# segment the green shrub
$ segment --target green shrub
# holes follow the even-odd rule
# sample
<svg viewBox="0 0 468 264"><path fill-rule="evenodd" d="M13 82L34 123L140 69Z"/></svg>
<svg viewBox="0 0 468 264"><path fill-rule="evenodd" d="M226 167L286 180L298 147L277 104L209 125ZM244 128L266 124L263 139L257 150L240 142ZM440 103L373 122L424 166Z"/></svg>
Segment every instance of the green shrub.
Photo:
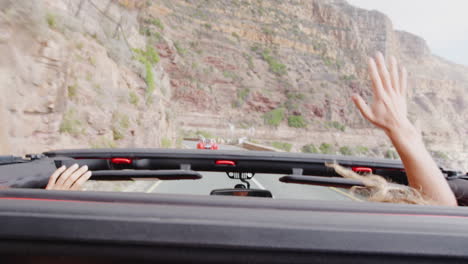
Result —
<svg viewBox="0 0 468 264"><path fill-rule="evenodd" d="M200 4L197 8L197 9L194 14L190 15L197 18L198 18L202 20L208 20L209 18L207 12L200 9L199 10L200 6Z"/></svg>
<svg viewBox="0 0 468 264"><path fill-rule="evenodd" d="M433 155L435 159L449 160L449 156L445 153L441 151L432 151L432 155Z"/></svg>
<svg viewBox="0 0 468 264"><path fill-rule="evenodd" d="M145 98L145 104L148 106L152 105L154 102L154 98L152 94L147 94Z"/></svg>
<svg viewBox="0 0 468 264"><path fill-rule="evenodd" d="M295 100L290 100L288 99L285 103L284 105L289 112L294 112L298 110L299 110L299 106L300 106L298 102Z"/></svg>
<svg viewBox="0 0 468 264"><path fill-rule="evenodd" d="M92 81L93 77L92 73L91 72L87 72L86 75L85 79L89 82Z"/></svg>
<svg viewBox="0 0 468 264"><path fill-rule="evenodd" d="M160 60L159 54L158 53L153 47L148 45L145 50L139 49L133 49L134 54L134 58L143 64L145 64L147 62L151 64L152 66L157 64Z"/></svg>
<svg viewBox="0 0 468 264"><path fill-rule="evenodd" d="M292 146L292 144L285 142L274 142L273 141L272 146L275 148L289 152L291 150Z"/></svg>
<svg viewBox="0 0 468 264"><path fill-rule="evenodd" d="M278 75L282 75L286 74L286 67L285 65L275 61L268 61L270 68L270 70L274 73Z"/></svg>
<svg viewBox="0 0 468 264"><path fill-rule="evenodd" d="M147 97L151 95L152 95L155 90L154 74L153 73L152 66L147 60L145 63L145 82L146 82L148 87L147 92Z"/></svg>
<svg viewBox="0 0 468 264"><path fill-rule="evenodd" d="M183 147L183 136L179 135L179 137L178 135L175 143L176 145L176 148L180 148L179 149Z"/></svg>
<svg viewBox="0 0 468 264"><path fill-rule="evenodd" d="M120 140L124 138L125 134L128 129L130 125L130 121L128 115L117 112L113 112L115 113L112 116L112 127L113 139L116 140Z"/></svg>
<svg viewBox="0 0 468 264"><path fill-rule="evenodd" d="M89 63L94 66L96 66L96 59L93 57L89 57Z"/></svg>
<svg viewBox="0 0 468 264"><path fill-rule="evenodd" d="M224 71L223 74L224 77L227 78L234 79L236 78L236 74L234 72L228 71Z"/></svg>
<svg viewBox="0 0 468 264"><path fill-rule="evenodd" d="M158 53L153 47L149 46L147 46L147 49L146 54L148 59L152 65L156 65L160 60L160 57Z"/></svg>
<svg viewBox="0 0 468 264"><path fill-rule="evenodd" d="M359 155L367 155L369 153L369 149L367 147L361 146L357 146L355 149L355 153Z"/></svg>
<svg viewBox="0 0 468 264"><path fill-rule="evenodd" d="M149 21L149 22L162 30L164 30L164 26L160 19L158 18L154 18Z"/></svg>
<svg viewBox="0 0 468 264"><path fill-rule="evenodd" d="M288 92L287 95L286 95L289 100L304 100L305 96L303 93L292 92Z"/></svg>
<svg viewBox="0 0 468 264"><path fill-rule="evenodd" d="M134 58L143 64L144 64L145 68L145 83L146 81L148 87L147 92L147 97L149 97L154 92L155 88L154 75L152 70L153 66L157 64L160 60L159 54L157 52L152 46L146 46L146 50L137 49L133 49L134 54Z"/></svg>
<svg viewBox="0 0 468 264"><path fill-rule="evenodd" d="M119 123L120 121L120 126L125 129L128 129L130 126L130 122L129 118L126 114L122 114L120 117Z"/></svg>
<svg viewBox="0 0 468 264"><path fill-rule="evenodd" d="M160 58L158 52L151 46L147 46L146 48L146 52L145 54L148 60L152 65L156 65L160 60Z"/></svg>
<svg viewBox="0 0 468 264"><path fill-rule="evenodd" d="M255 44L251 47L251 51L256 52L260 51L261 47L260 48L259 44Z"/></svg>
<svg viewBox="0 0 468 264"><path fill-rule="evenodd" d="M192 138L197 138L201 136L205 138L214 138L214 135L207 131L202 130L192 131L194 130L189 130L187 131L182 131L183 137Z"/></svg>
<svg viewBox="0 0 468 264"><path fill-rule="evenodd" d="M61 123L59 128L59 132L62 133L67 133L75 137L80 135L84 133L84 129L81 122L78 118L76 111L73 109L69 109L64 115Z"/></svg>
<svg viewBox="0 0 468 264"><path fill-rule="evenodd" d="M198 41L191 41L190 43L189 41L189 45L192 49L196 49L200 46L200 42Z"/></svg>
<svg viewBox="0 0 468 264"><path fill-rule="evenodd" d="M240 37L236 32L232 32L232 36L238 40L236 41L240 41Z"/></svg>
<svg viewBox="0 0 468 264"><path fill-rule="evenodd" d="M170 139L166 137L163 137L161 140L161 147L164 148L170 148L172 145L172 143Z"/></svg>
<svg viewBox="0 0 468 264"><path fill-rule="evenodd" d="M399 159L399 155L398 154L395 150L390 149L388 150L384 153L385 158L390 159Z"/></svg>
<svg viewBox="0 0 468 264"><path fill-rule="evenodd" d="M57 25L57 23L55 15L50 13L47 13L46 15L46 19L47 23L51 29L52 28L55 29Z"/></svg>
<svg viewBox="0 0 468 264"><path fill-rule="evenodd" d="M278 75L283 75L287 73L286 65L283 64L278 61L271 53L269 49L265 49L262 53L262 58L268 63L270 70L274 73Z"/></svg>
<svg viewBox="0 0 468 264"><path fill-rule="evenodd" d="M145 26L142 26L139 31L140 34L146 36L151 36L152 34L152 32L150 28Z"/></svg>
<svg viewBox="0 0 468 264"><path fill-rule="evenodd" d="M298 116L294 115L288 118L288 124L290 127L299 128L305 128L307 125L303 117L302 116Z"/></svg>
<svg viewBox="0 0 468 264"><path fill-rule="evenodd" d="M338 60L335 62L336 69L337 68L339 70L342 68L343 64L344 63Z"/></svg>
<svg viewBox="0 0 468 264"><path fill-rule="evenodd" d="M125 135L124 134L120 127L115 126L113 127L112 128L112 132L114 141L115 140L119 140L123 139Z"/></svg>
<svg viewBox="0 0 468 264"><path fill-rule="evenodd" d="M275 33L273 29L267 27L263 27L262 30L262 32L266 35L274 35L274 33Z"/></svg>
<svg viewBox="0 0 468 264"><path fill-rule="evenodd" d="M161 42L161 41L163 38L161 34L162 33L156 32L152 32L151 36L151 40L156 43Z"/></svg>
<svg viewBox="0 0 468 264"><path fill-rule="evenodd" d="M248 87L244 87L239 90L238 91L237 95L239 100L245 101L247 98L250 92L250 89Z"/></svg>
<svg viewBox="0 0 468 264"><path fill-rule="evenodd" d="M132 90L129 94L129 102L133 105L137 106L139 101L138 95L133 91Z"/></svg>
<svg viewBox="0 0 468 264"><path fill-rule="evenodd" d="M78 87L76 83L75 84L68 86L67 90L68 92L68 97L71 99L75 97L76 97L78 91Z"/></svg>
<svg viewBox="0 0 468 264"><path fill-rule="evenodd" d="M250 90L248 87L244 87L237 90L237 99L232 102L232 107L241 107L247 98L250 92Z"/></svg>
<svg viewBox="0 0 468 264"><path fill-rule="evenodd" d="M346 126L342 124L337 121L331 121L333 122L328 122L327 125L329 127L331 127L344 132L346 130Z"/></svg>
<svg viewBox="0 0 468 264"><path fill-rule="evenodd" d="M101 137L91 142L90 145L91 148L116 148L117 146L116 142L110 139L109 139L102 136Z"/></svg>
<svg viewBox="0 0 468 264"><path fill-rule="evenodd" d="M211 138L215 137L209 132L200 130L198 130L194 133L198 136L203 136L205 138Z"/></svg>
<svg viewBox="0 0 468 264"><path fill-rule="evenodd" d="M254 66L253 57L250 55L246 55L246 57L249 69L253 70L255 65Z"/></svg>
<svg viewBox="0 0 468 264"><path fill-rule="evenodd" d="M285 109L283 108L278 108L264 114L264 120L266 124L274 127L278 127L283 120L285 116L284 117Z"/></svg>
<svg viewBox="0 0 468 264"><path fill-rule="evenodd" d="M101 86L101 85L96 83L96 84L93 85L93 88L96 92L97 93L100 95L104 95L104 92Z"/></svg>
<svg viewBox="0 0 468 264"><path fill-rule="evenodd" d="M308 145L304 145L301 149L302 152L307 153L319 153L319 151L314 144L306 144Z"/></svg>
<svg viewBox="0 0 468 264"><path fill-rule="evenodd" d="M322 59L324 63L326 66L330 66L334 65L333 59L329 57L323 57Z"/></svg>
<svg viewBox="0 0 468 264"><path fill-rule="evenodd" d="M241 107L242 104L243 103L238 100L233 100L231 103L231 107L233 108L237 108Z"/></svg>
<svg viewBox="0 0 468 264"><path fill-rule="evenodd" d="M324 154L333 154L335 153L334 148L331 144L326 143L322 143L319 147L320 152Z"/></svg>
<svg viewBox="0 0 468 264"><path fill-rule="evenodd" d="M175 43L174 41L174 47L175 47L178 54L182 56L184 56L187 52L187 50L186 49L182 47L180 43L176 41Z"/></svg>
<svg viewBox="0 0 468 264"><path fill-rule="evenodd" d="M346 155L349 156L353 155L353 151L348 147L346 146L342 146L344 147L340 147L339 151L342 155Z"/></svg>
<svg viewBox="0 0 468 264"><path fill-rule="evenodd" d="M355 80L356 78L354 74L350 74L352 75L345 75L341 77L342 80L347 81Z"/></svg>

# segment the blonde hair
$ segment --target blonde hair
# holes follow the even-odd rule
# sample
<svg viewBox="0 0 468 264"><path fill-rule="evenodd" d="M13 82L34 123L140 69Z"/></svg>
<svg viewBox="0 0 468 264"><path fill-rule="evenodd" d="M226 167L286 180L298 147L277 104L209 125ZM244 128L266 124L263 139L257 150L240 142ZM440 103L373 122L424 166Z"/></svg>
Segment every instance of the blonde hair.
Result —
<svg viewBox="0 0 468 264"><path fill-rule="evenodd" d="M423 194L418 190L408 186L392 183L381 176L372 174L361 175L349 169L343 167L336 163L325 163L326 166L334 169L336 173L346 178L357 180L362 182L364 186L353 186L350 190L352 195L357 196L364 196L368 201L375 202L395 203L404 204L416 204L425 205L434 204L431 200L423 196Z"/></svg>

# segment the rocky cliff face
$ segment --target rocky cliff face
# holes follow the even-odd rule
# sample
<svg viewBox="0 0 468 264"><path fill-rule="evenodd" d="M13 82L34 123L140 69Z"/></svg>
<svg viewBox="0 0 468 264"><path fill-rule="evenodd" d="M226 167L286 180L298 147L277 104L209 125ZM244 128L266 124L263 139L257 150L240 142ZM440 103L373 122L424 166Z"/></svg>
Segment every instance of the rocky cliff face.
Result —
<svg viewBox="0 0 468 264"><path fill-rule="evenodd" d="M258 0L98 1L89 0L67 1L2 1L2 25L0 48L8 59L1 62L4 100L0 118L7 124L0 131L4 135L1 147L30 152L37 149L77 146L153 146L174 144L176 134L192 134L196 131L224 138L248 137L267 144L271 143L298 151L303 150L336 153L393 157L393 150L380 131L376 130L361 118L349 99L352 93L370 96L366 65L366 58L379 50L388 55L395 55L410 71L410 116L423 131L427 144L441 163L468 169L466 161L468 145L464 141L468 131L465 93L468 88L468 69L432 55L424 40L411 34L394 30L391 21L383 14L354 7L341 0ZM29 8L34 11L17 12Z"/></svg>
<svg viewBox="0 0 468 264"><path fill-rule="evenodd" d="M468 68L450 63L432 55L424 40L406 32L395 31L390 20L379 12L362 10L349 5L344 1L247 1L156 1L148 15L161 19L167 28L157 31L165 37L157 47L159 51L172 50L171 56L163 58L163 66L170 71L173 97L182 110L178 113L184 128L195 130L203 127L215 134L227 136L247 136L268 142L279 141L292 144L292 149L298 151L306 144L313 144L316 148L331 145L331 149L322 148L321 152L335 152L384 156L393 156L392 148L382 135L361 118L349 99L353 92L369 97L370 92L367 74L366 59L377 51L396 56L411 71L410 116L422 130L429 148L433 151L438 161L443 164L467 168L465 139L468 129L466 122L467 111L465 107L468 81ZM448 164L448 160L458 160L458 163Z"/></svg>
<svg viewBox="0 0 468 264"><path fill-rule="evenodd" d="M158 91L150 92L144 80L144 65L134 59L133 49L145 50L145 37L139 34L138 10L122 6L117 3L100 1L11 1L1 0L0 4L1 34L0 44L1 58L0 79L1 103L0 116L1 152L19 154L43 151L49 149L99 147L160 146L163 141L167 147L175 142L175 132L172 122L167 118L170 113L168 98ZM150 68L154 83L161 87L168 84L168 78L160 68L156 65Z"/></svg>

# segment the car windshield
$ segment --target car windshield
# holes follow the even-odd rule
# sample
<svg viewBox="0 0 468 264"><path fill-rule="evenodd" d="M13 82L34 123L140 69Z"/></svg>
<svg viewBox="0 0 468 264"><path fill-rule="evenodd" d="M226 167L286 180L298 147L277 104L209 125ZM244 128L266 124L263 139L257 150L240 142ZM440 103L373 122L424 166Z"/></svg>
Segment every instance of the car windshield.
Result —
<svg viewBox="0 0 468 264"><path fill-rule="evenodd" d="M233 189L258 191L264 190L270 193L272 198L277 199L340 200L347 200L362 201L357 196L350 194L348 188L352 186L336 186L331 182L322 186L316 186L297 183L287 184L282 178L295 173L293 169L272 169L267 167L277 166L278 162L284 162L283 160L291 160L287 156L279 155L276 161L267 155L258 165L252 161L258 160L262 152L255 152L255 155L239 147L228 145L221 145L224 151L209 154L209 164L220 164L206 167L210 170L203 170L197 159L205 158L207 152L200 153L193 152L195 158L188 158L186 153L180 152L174 152L175 157L181 157L166 160L175 165L165 166L166 161L162 161L158 158L148 159L143 157L130 159L134 170L127 167L121 171L129 175L119 180L113 176L112 171L102 170L94 170L95 174L101 177L88 181L85 185L85 190L94 191L139 192L148 193L181 194L202 195L212 195L217 190ZM186 170L178 172L183 175L189 172L198 174L200 177L179 177L154 179L158 176L148 177L143 177L137 173L144 171L167 174L177 171L178 166ZM320 176L324 169L324 161L331 158L322 159L317 162L311 157L306 156L305 165L298 163L300 159L293 159L293 166L306 168L308 163L318 164L317 169L307 170L307 174ZM80 154L75 154L75 161L92 166L96 159L83 157L79 159ZM220 153L219 157L223 157L232 152L235 159L218 159L217 153ZM183 144L196 145L197 141L187 141ZM110 162L116 162L116 160L123 160L127 158L113 158ZM149 171L140 166L155 167ZM325 180L332 176L327 173L323 175ZM51 158L60 159L61 155L56 155ZM106 176L102 176L100 172L107 172ZM252 164L245 168L245 162ZM228 168L233 164L234 171ZM127 156L139 156L133 153ZM195 172L191 167L199 168ZM173 170L164 170L169 168L176 168ZM126 155L125 154L110 154L114 155ZM103 163L109 162L101 159ZM157 153L156 150L149 153ZM291 164L285 163L285 167ZM115 163L113 166L120 166ZM265 174L265 170L270 172ZM243 181L241 175L245 177ZM166 156L163 152L162 157Z"/></svg>
<svg viewBox="0 0 468 264"><path fill-rule="evenodd" d="M468 121L468 77L467 38L466 5L460 1L445 1L442 9L440 1L292 0L283 1L249 0L224 1L202 0L108 0L45 0L29 1L1 0L0 8L0 95L0 154L21 156L61 149L114 149L131 148L198 150L202 153L225 151L263 151L267 153L297 153L338 156L358 160L386 159L399 162L399 153L389 138L388 122L373 122L360 109L357 97L371 105L378 91L369 78L368 59L378 52L389 61L392 55L408 72L407 95L403 95L402 116L410 121L438 166L464 175L468 169ZM203 177L199 180L161 181L89 181L83 184L85 190L209 195L214 189L228 189L246 183L228 177L225 172L197 170ZM251 188L269 190L275 199L359 200L346 189L279 182L280 178L287 175L298 176L291 170L256 174L249 182ZM346 166L359 174L375 168L354 168L351 160ZM399 163L396 173L405 172ZM267 164L274 168L275 160ZM386 85L392 82L383 78Z"/></svg>
<svg viewBox="0 0 468 264"><path fill-rule="evenodd" d="M353 200L358 201L360 199L349 194L346 189L331 187L327 187L293 184L286 184L279 181L279 178L285 175L269 174L256 174L250 182L250 188L257 189L267 190L271 192L274 199L293 199L316 200ZM158 181L150 185L146 185L144 191L148 193L186 194L205 195L210 194L213 190L220 189L233 188L238 184L242 184L242 182L234 180L228 178L225 173L217 172L202 172L203 179L195 181Z"/></svg>

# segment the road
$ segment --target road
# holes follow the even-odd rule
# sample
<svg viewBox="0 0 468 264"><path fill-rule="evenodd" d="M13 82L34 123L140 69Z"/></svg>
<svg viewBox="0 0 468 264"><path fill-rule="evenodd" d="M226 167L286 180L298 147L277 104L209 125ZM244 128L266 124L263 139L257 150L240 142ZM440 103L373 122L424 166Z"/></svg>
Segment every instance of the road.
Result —
<svg viewBox="0 0 468 264"><path fill-rule="evenodd" d="M287 184L283 183L278 180L283 175L269 174L257 174L250 182L252 189L267 189L273 194L274 198L291 199L324 200L348 200L352 199L346 192L340 189L306 185L294 184ZM235 184L242 183L238 180L229 179L225 173L215 172L201 172L203 176L201 180L159 181L155 182L146 192L151 193L193 194L198 195L209 195L212 190L226 188L234 188ZM229 145L220 145L220 149L225 150L243 150L242 148ZM192 141L184 141L183 143L186 148L196 148L196 142Z"/></svg>

